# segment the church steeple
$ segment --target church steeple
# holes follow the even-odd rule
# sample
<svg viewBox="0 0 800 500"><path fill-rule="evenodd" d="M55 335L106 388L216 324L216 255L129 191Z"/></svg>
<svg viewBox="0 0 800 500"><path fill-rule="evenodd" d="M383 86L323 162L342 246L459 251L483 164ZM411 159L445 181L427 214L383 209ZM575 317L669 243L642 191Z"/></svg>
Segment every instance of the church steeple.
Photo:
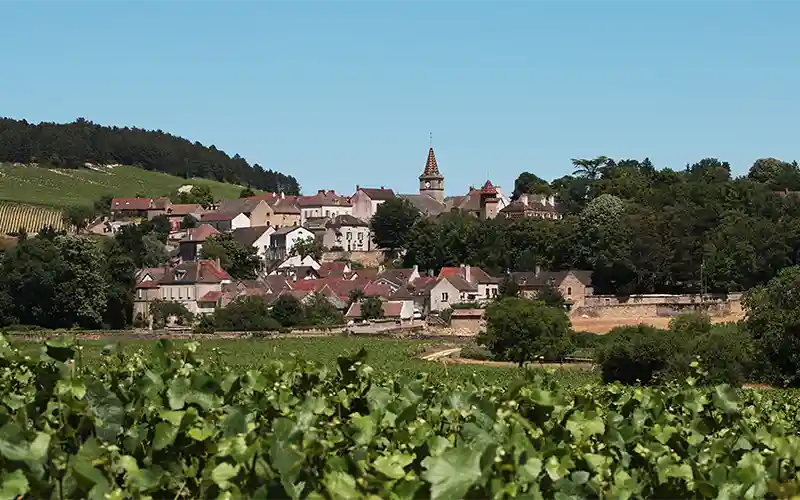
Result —
<svg viewBox="0 0 800 500"><path fill-rule="evenodd" d="M428 155L426 164L423 173L419 176L420 186L419 190L420 194L428 195L441 203L444 201L444 178L439 171L438 166L433 148L431 145Z"/></svg>

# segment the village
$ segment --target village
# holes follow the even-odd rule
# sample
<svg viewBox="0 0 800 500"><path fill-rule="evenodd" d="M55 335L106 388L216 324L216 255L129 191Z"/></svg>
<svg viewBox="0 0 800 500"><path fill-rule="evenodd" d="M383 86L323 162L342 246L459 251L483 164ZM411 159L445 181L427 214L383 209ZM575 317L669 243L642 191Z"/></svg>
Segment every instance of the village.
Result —
<svg viewBox="0 0 800 500"><path fill-rule="evenodd" d="M417 267L393 268L384 258L385 252L375 244L369 223L381 204L393 198L405 198L426 218L453 212L467 213L479 218L516 217L562 218L560 208L552 196L523 195L512 203L500 187L488 180L479 188L470 185L463 196L444 196L444 179L431 146L419 182L419 193L401 195L383 186L375 188L357 186L351 196L324 189L308 196L288 196L281 193L268 193L217 202L205 208L199 204L173 204L169 198L113 198L109 215L92 230L112 234L125 225L166 216L171 229L167 241L170 258L160 266L140 269L136 276L133 314L140 323L152 325L150 306L154 300L179 302L193 315L211 314L242 297L260 296L269 304L288 294L302 303L321 295L343 314L348 324L365 323L361 300L371 298L381 300L382 321L406 326L423 325L439 328L458 335L475 335L483 328L485 306L499 296L503 283L512 280L522 296L535 297L545 286L557 289L565 300L574 324L595 331L643 321L664 322L678 310L693 307L708 297L654 295L630 297L594 296L590 270L570 269L553 271L539 269L493 276L480 267L463 264L456 267L444 267L437 272ZM220 234L229 234L243 247L253 248L261 264L256 279L236 280L216 261L201 258L204 242ZM721 315L738 314L741 310L738 296L717 299L709 311ZM323 251L320 256L302 255L296 250L311 240L320 243Z"/></svg>

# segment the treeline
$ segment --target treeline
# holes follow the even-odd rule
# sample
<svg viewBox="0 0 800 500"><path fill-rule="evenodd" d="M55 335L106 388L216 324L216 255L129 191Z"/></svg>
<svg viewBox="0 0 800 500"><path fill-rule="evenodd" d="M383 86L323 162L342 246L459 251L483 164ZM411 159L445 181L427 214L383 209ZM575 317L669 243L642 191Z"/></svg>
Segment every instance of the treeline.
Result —
<svg viewBox="0 0 800 500"><path fill-rule="evenodd" d="M479 265L496 273L507 271L534 271L537 267L555 270L572 268L592 270L595 293L682 293L743 291L767 281L782 268L800 263L800 196L791 192L800 189L800 171L797 164L771 159L757 160L746 176L733 178L728 164L715 159L705 159L680 171L656 169L650 161L600 159L575 160L576 174L547 182L527 172L518 177L514 194L517 198L524 193L555 194L565 216L561 220L530 218L511 220L500 217L488 221L453 213L434 219L420 217L409 204L399 199L381 205L372 225L378 244L403 256L404 265L416 265L425 270L464 264Z"/></svg>
<svg viewBox="0 0 800 500"><path fill-rule="evenodd" d="M197 177L244 185L271 192L281 192L291 195L299 195L299 184L294 177L270 170L266 170L258 164L251 165L237 154L232 157L212 145L207 147L198 142L193 143L185 139L159 130L151 131L138 128L101 126L81 118L69 124L45 123L33 124L8 118L0 118L0 161L36 164L61 168L81 168L86 163L98 165L118 164L131 165L150 170L187 178Z"/></svg>

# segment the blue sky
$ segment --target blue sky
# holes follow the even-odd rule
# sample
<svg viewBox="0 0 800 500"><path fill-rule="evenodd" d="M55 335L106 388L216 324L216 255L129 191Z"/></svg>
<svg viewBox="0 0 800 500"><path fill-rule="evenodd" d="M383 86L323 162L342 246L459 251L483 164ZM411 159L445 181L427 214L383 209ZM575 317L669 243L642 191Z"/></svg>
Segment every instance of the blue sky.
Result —
<svg viewBox="0 0 800 500"><path fill-rule="evenodd" d="M741 174L760 156L797 159L800 55L800 2L511 1L507 2L352 1L168 2L4 2L0 3L5 42L0 45L0 114L35 121L71 121L80 115L99 123L160 129L217 147L297 177L306 194L322 188L351 193L356 185L391 187L400 192L414 192L426 158L430 131L448 194L458 194L488 178L510 192L517 174L527 170L550 180L570 172L572 157L650 158L656 166L677 168L711 155L726 160Z"/></svg>

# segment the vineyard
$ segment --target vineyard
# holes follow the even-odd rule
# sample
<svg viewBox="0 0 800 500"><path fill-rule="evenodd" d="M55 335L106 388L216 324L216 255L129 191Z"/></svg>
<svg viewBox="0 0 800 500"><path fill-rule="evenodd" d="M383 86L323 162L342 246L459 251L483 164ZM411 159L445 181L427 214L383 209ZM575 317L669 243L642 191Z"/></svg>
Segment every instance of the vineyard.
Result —
<svg viewBox="0 0 800 500"><path fill-rule="evenodd" d="M383 377L363 362L363 352L329 366L277 362L245 370L198 356L195 342L176 349L162 341L151 354L116 354L110 346L99 360L83 363L81 352L64 339L50 341L39 350L22 353L0 336L0 482L0 496L7 498L185 498L446 499L469 498L794 498L800 491L800 429L795 392L779 391L738 393L727 386L701 388L695 380L659 389L592 385L565 394L554 380L542 377L508 387L442 382L426 375Z"/></svg>
<svg viewBox="0 0 800 500"><path fill-rule="evenodd" d="M0 167L0 200L56 207L63 207L76 204L90 205L104 195L125 196L134 196L138 194L149 196L158 196L167 195L184 184L208 185L216 197L237 199L241 190L241 186L202 179L186 179L129 166L101 167L89 169L50 169L33 166L13 166L4 163Z"/></svg>
<svg viewBox="0 0 800 500"><path fill-rule="evenodd" d="M24 227L29 232L37 232L41 229L48 226L52 226L58 230L63 229L64 224L62 218L62 213L57 210L41 206L26 205L13 203L4 203L0 202L0 234L4 235L11 232L15 232Z"/></svg>

